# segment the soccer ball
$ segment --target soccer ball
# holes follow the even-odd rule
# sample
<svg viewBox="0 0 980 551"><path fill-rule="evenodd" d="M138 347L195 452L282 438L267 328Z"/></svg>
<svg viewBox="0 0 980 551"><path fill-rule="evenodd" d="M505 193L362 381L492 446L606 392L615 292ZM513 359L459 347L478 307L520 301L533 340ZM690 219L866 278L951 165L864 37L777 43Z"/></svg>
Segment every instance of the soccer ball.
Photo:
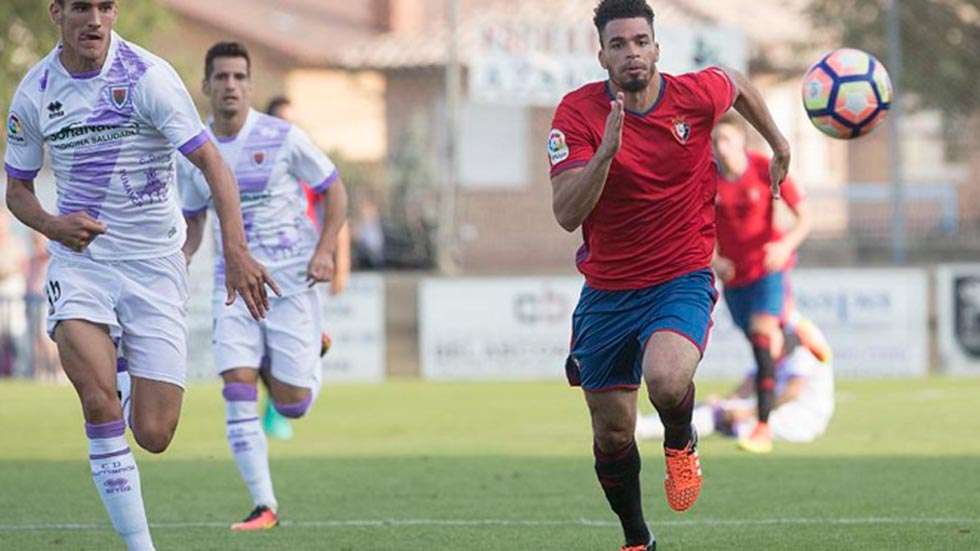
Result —
<svg viewBox="0 0 980 551"><path fill-rule="evenodd" d="M892 83L884 66L870 54L856 49L844 48L830 52L808 70L803 80L802 94L805 109L814 126L828 136L838 139L853 139L867 134L886 119L893 97Z"/></svg>

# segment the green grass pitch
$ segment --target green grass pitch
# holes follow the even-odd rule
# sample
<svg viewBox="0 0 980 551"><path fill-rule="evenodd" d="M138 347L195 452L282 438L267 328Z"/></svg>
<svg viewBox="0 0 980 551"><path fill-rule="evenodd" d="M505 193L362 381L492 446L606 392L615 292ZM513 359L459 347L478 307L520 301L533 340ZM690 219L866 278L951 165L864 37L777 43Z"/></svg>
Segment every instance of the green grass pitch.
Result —
<svg viewBox="0 0 980 551"><path fill-rule="evenodd" d="M232 534L226 526L247 513L251 506L224 441L223 405L217 385L192 385L186 396L183 417L173 446L162 457L137 452L148 513L158 549L503 550L616 550L622 541L593 474L587 414L579 392L560 383L452 384L393 382L375 386L346 385L327 388L310 417L295 424L296 437L288 442L271 441L272 468L284 526L261 534ZM838 386L838 411L826 437L812 445L779 445L771 456L751 457L736 451L731 440L704 438L701 452L706 481L699 503L687 514L671 513L664 502L662 454L657 443L642 443L645 508L662 549L980 549L980 379L934 379L845 382ZM0 391L0 549L121 550L89 478L79 406L70 388L3 382ZM701 395L725 389L724 385L700 384Z"/></svg>

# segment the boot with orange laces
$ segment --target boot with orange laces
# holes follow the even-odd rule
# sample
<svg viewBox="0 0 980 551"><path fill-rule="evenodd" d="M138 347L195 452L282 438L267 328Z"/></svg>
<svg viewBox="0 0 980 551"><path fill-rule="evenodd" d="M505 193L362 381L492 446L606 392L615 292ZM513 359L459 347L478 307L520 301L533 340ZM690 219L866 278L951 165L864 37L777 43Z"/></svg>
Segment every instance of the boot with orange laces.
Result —
<svg viewBox="0 0 980 551"><path fill-rule="evenodd" d="M697 448L698 436L692 424L691 431L691 439L688 445L681 449L672 449L665 446L666 477L664 483L665 492L668 504L674 510L680 512L690 509L697 500L701 490L703 478Z"/></svg>

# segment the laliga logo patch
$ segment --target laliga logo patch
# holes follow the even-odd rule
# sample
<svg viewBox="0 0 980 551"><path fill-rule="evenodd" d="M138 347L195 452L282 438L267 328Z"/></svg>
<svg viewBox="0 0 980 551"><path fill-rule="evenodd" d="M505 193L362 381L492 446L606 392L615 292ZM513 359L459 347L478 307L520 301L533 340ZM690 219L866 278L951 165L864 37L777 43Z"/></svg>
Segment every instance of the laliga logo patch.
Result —
<svg viewBox="0 0 980 551"><path fill-rule="evenodd" d="M110 100L116 109L122 109L128 103L130 96L130 91L129 86L114 86L109 89Z"/></svg>
<svg viewBox="0 0 980 551"><path fill-rule="evenodd" d="M672 122L672 133L681 145L686 145L691 135L691 126L682 118L675 118Z"/></svg>
<svg viewBox="0 0 980 551"><path fill-rule="evenodd" d="M562 131L556 129L552 129L549 135L548 144L548 152L551 164L555 165L568 158L570 153L565 136Z"/></svg>
<svg viewBox="0 0 980 551"><path fill-rule="evenodd" d="M15 114L11 113L8 120L7 129L9 136L16 136L20 134L22 130L22 125L19 119Z"/></svg>

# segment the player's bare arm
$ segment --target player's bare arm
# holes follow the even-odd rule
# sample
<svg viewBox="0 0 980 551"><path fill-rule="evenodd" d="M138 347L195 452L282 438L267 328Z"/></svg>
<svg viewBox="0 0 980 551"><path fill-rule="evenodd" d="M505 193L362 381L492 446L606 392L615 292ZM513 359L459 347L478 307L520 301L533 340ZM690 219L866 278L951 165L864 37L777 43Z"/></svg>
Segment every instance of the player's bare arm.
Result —
<svg viewBox="0 0 980 551"><path fill-rule="evenodd" d="M44 235L49 239L63 244L74 251L81 252L98 236L108 231L106 225L90 216L87 212L81 211L59 216L52 215L45 211L36 196L33 182L10 177L7 179L6 201L9 209L21 222Z"/></svg>
<svg viewBox="0 0 980 551"><path fill-rule="evenodd" d="M722 281L723 282L729 282L735 275L735 266L731 259L721 256L718 251L717 246L714 251L711 263L711 268Z"/></svg>
<svg viewBox="0 0 980 551"><path fill-rule="evenodd" d="M307 279L311 287L317 283L329 281L334 277L336 266L334 258L338 245L338 235L346 223L347 201L347 193L342 180L338 178L327 190L324 197L325 205L321 234L314 253L308 266Z"/></svg>
<svg viewBox="0 0 980 551"><path fill-rule="evenodd" d="M582 224L595 207L603 191L611 164L621 145L625 108L625 96L620 92L615 100L610 103L611 109L606 121L602 142L594 155L587 165L580 169L571 169L557 175L551 179L553 188L553 211L558 222L567 232L573 232Z"/></svg>
<svg viewBox="0 0 980 551"><path fill-rule="evenodd" d="M340 232L338 239L337 249L334 256L335 268L335 273L330 286L330 294L336 296L343 292L346 286L350 276L351 266L351 241L349 223L345 223Z"/></svg>
<svg viewBox="0 0 980 551"><path fill-rule="evenodd" d="M258 320L263 318L270 307L266 284L278 295L282 295L280 289L264 267L253 258L249 251L245 236L239 197L233 174L221 157L216 147L210 141L199 148L187 157L203 174L211 191L221 230L223 247L226 264L226 280L227 297L226 304L230 305L235 301L236 293L241 295L253 317Z"/></svg>
<svg viewBox="0 0 980 551"><path fill-rule="evenodd" d="M791 155L789 142L778 128L761 94L752 82L740 72L730 68L722 68L735 85L737 95L734 104L735 110L747 120L763 137L773 150L774 154L770 164L770 180L774 198L779 198L779 188L788 173Z"/></svg>
<svg viewBox="0 0 980 551"><path fill-rule="evenodd" d="M207 209L190 217L185 217L187 228L187 233L185 242L182 249L187 265L190 265L193 256L199 248L203 240L204 230L207 218Z"/></svg>
<svg viewBox="0 0 980 551"><path fill-rule="evenodd" d="M783 269L791 256L808 236L812 228L812 217L805 201L801 201L795 206L789 206L795 217L795 222L792 228L779 240L765 245L765 266L768 271L775 271Z"/></svg>

